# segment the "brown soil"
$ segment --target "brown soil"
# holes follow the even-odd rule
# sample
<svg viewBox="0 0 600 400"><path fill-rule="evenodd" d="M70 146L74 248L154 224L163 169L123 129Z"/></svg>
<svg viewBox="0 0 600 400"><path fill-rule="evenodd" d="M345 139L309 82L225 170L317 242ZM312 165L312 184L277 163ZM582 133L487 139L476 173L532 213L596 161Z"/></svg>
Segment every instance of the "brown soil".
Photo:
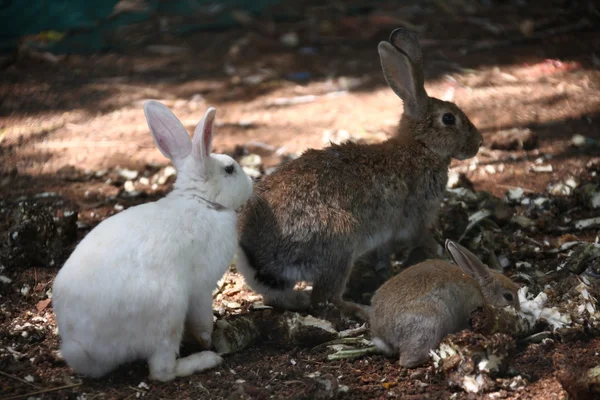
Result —
<svg viewBox="0 0 600 400"><path fill-rule="evenodd" d="M375 45L399 24L382 18L360 19L332 17L334 32L321 38L312 55L283 46L277 39L280 34L296 30L302 43L308 43L310 30L305 22L276 24L275 40L251 29L195 33L185 37L161 36L153 42L185 48L169 56L154 53L145 45L132 46L125 54L70 55L54 63L28 54L3 69L0 87L0 220L9 225L19 201L46 192L50 196L31 200L62 213L70 209L78 211L77 239L84 236L90 228L119 209L159 198L170 189L170 181L154 186L135 183L144 195L132 199L122 196L123 179L119 180L115 168L127 168L151 175L168 163L155 148L146 126L141 105L144 99L155 98L166 102L191 130L208 105L217 107L216 151L240 155L244 150L262 154L265 169L279 164L282 159L256 142L283 149L281 153L300 153L308 147L324 147L324 131L347 130L353 137L379 141L392 134L403 106L383 80ZM476 158L452 164L453 170L464 173L477 189L502 197L509 188L520 187L527 193L545 193L549 185L570 178L591 178L599 169L600 147L591 142L600 140L600 32L588 27L536 38L535 33L571 26L586 18L597 23L598 11L591 2L529 1L527 7L517 7L511 2L493 2L486 8L478 2L451 2L453 13L443 12L434 3L422 2L431 13L406 12L405 17L412 24L425 26L423 38L428 93L439 98L454 88L454 99L483 133L486 142ZM59 267L77 241L66 239L34 250L49 253L33 259L24 253L23 264L0 272L13 281L0 284L0 398L15 396L82 382L76 386L31 397L36 398L286 398L330 398L335 392L326 385L347 386L347 393L338 393L343 398L463 399L490 398L449 388L431 366L406 371L381 355L347 361L327 361L328 350L293 347L274 337L263 338L254 347L226 358L223 367L167 384L149 382L144 363L128 364L101 381L76 377L56 354L58 346L55 321L46 294ZM519 399L564 399L568 396L555 376L554 354L567 354L572 364L590 368L600 364L599 339L589 335L578 341L522 346L511 367L528 382L523 390L499 390L494 398ZM215 301L214 309L223 309L225 316L250 313L249 305L257 299L237 274L230 272L227 290ZM538 137L533 149L491 150L496 132L514 128L529 129ZM275 105L273 100L308 95L323 96L305 104ZM527 27L527 20L534 21L534 36L526 41L519 27ZM286 74L309 71L309 81L292 82ZM536 239L557 242L562 232L549 230ZM554 261L523 253L521 261L548 264ZM589 138L590 145L577 147L570 143L575 134ZM577 232L578 238L593 241L598 231ZM595 210L573 210L581 218L599 215ZM223 308L222 300L240 302L240 309ZM136 28L143 32L153 29L152 22ZM264 77L261 83L248 84L248 78ZM475 12L469 13L459 6L468 4ZM306 375L319 371L320 381ZM33 325L22 330L15 327L28 322ZM276 318L269 310L260 318ZM487 42L488 49L475 48ZM344 328L357 326L347 321Z"/></svg>

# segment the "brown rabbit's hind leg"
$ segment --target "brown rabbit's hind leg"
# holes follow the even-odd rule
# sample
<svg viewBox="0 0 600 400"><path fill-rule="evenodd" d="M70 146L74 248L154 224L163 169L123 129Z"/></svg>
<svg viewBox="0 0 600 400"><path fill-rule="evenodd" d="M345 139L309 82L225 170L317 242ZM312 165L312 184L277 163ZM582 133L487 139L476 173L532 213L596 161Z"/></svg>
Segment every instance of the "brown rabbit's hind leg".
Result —
<svg viewBox="0 0 600 400"><path fill-rule="evenodd" d="M399 349L400 356L399 361L400 365L407 368L413 368L424 364L428 362L430 358L430 351L438 346L444 335L442 324L440 320L430 313L428 312L422 314L418 313L411 316L405 321L405 328L403 337L400 338Z"/></svg>
<svg viewBox="0 0 600 400"><path fill-rule="evenodd" d="M353 302L344 300L343 297L346 287L347 280L353 263L347 261L343 263L344 267L340 268L323 268L317 269L322 272L314 279L311 301L312 305L315 306L322 302L329 301L335 305L342 313L350 316L354 315L363 320L368 322L368 312L367 307Z"/></svg>

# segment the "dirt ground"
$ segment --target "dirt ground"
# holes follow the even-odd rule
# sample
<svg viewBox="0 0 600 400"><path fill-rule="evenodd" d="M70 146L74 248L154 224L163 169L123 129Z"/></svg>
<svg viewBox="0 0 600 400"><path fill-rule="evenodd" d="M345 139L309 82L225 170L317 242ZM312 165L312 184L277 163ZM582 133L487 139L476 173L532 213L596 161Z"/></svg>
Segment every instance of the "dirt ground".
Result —
<svg viewBox="0 0 600 400"><path fill-rule="evenodd" d="M568 357L567 364L587 369L600 364L600 336L592 328L567 341L562 335L541 343L519 345L508 375L521 377L525 383L521 388L496 388L492 393L474 394L449 386L432 365L407 371L379 354L352 360L328 361L329 349L294 346L277 337L265 334L253 347L226 357L223 367L166 384L149 381L145 363L127 364L101 381L75 376L58 356L58 337L49 293L54 275L79 240L100 221L130 206L160 198L172 188L166 161L152 143L141 108L145 98L161 99L191 130L209 105L218 108L214 151L232 154L238 159L250 153L263 157L257 176L310 147L320 148L338 137L377 142L393 135L403 104L385 84L375 47L396 27L406 24L420 29L425 60L426 88L431 96L450 98L460 106L484 135L484 145L474 159L453 162L451 169L469 179L476 193L487 192L502 199L509 189L522 188L526 198L546 197L554 204L550 210L528 214L538 228L522 241L519 225L505 224L493 234L514 245L502 247L511 263L507 274L516 273L515 261L527 262L547 272L566 259L524 249L531 240L546 247L561 246L567 234L581 241L598 241L598 225L578 230L560 229L566 222L600 216L600 209L583 204L568 179L598 186L600 166L600 40L598 25L600 10L593 2L551 1L480 1L417 2L384 3L368 14L347 17L336 7L325 11L307 3L301 11L312 17L292 22L270 24L261 19L245 29L195 33L180 37L166 33L144 40L160 24L156 19L130 29L139 39L126 52L52 57L29 52L3 59L0 86L0 229L1 241L0 276L0 397L92 399L252 398L445 399L566 399L556 355ZM250 306L261 298L247 289L233 268L225 278L213 305L218 319L247 314L266 321L277 318L277 310L252 311ZM503 140L498 133L512 129L519 135L533 135L533 142ZM295 31L300 45L291 47L278 40L282 35ZM339 320L339 330L358 327L357 321ZM16 225L22 237L13 234Z"/></svg>

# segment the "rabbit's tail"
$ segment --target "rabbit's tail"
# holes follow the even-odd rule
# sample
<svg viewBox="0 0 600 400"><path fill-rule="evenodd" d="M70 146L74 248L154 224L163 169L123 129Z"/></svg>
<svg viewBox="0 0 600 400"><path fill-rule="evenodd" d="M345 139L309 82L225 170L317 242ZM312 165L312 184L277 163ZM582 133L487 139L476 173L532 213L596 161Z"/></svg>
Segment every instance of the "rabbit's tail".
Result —
<svg viewBox="0 0 600 400"><path fill-rule="evenodd" d="M70 367L76 372L93 378L97 378L102 376L109 372L112 368L112 365L109 365L91 356L81 343L73 339L67 339L62 342L60 349L62 356Z"/></svg>
<svg viewBox="0 0 600 400"><path fill-rule="evenodd" d="M305 291L300 291L294 290L294 282L280 277L274 277L259 271L256 266L250 262L250 258L241 245L238 250L236 269L243 275L247 285L256 292L262 295L265 304L290 310L306 310L310 305L310 293Z"/></svg>

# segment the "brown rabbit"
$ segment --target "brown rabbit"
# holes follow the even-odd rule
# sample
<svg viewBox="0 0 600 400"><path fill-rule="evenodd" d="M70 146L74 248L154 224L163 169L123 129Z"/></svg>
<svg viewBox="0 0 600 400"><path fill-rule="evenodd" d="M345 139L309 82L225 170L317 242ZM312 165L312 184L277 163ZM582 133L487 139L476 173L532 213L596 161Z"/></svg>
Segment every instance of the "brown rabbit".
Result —
<svg viewBox="0 0 600 400"><path fill-rule="evenodd" d="M519 310L518 286L504 275L487 267L471 252L457 243L447 240L446 249L458 266L441 260L429 260L406 269L383 284L373 296L369 313L373 344L390 357L400 353L399 364L409 368L424 364L429 358L429 351L437 346L445 335L468 328L468 318L475 309L485 304L497 306L512 306Z"/></svg>
<svg viewBox="0 0 600 400"><path fill-rule="evenodd" d="M414 34L404 29L397 29L390 35L390 42L380 42L378 48L385 77L390 87L404 101L404 110L396 136L382 143L365 145L348 142L319 150L309 149L300 157L285 164L256 185L253 197L247 203L240 219L240 251L238 255L238 268L251 288L263 295L266 303L288 309L306 309L308 305L330 300L344 313L355 313L366 319L363 306L342 300L348 275L355 260L363 254L393 239L400 239L412 248L428 248L429 257L441 254L441 248L429 234L429 230L437 215L447 182L447 171L452 158L465 159L475 156L482 142L482 136L465 115L455 104L428 97L425 91L420 47ZM292 290L295 284L301 280L313 281L312 297L306 292Z"/></svg>

